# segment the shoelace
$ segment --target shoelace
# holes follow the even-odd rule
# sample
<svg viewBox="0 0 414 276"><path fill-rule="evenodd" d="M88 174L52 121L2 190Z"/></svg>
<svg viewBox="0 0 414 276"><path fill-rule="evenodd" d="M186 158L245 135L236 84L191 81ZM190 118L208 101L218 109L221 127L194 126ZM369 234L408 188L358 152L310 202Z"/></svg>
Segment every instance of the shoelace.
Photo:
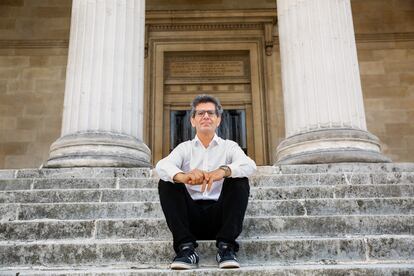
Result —
<svg viewBox="0 0 414 276"><path fill-rule="evenodd" d="M221 259L227 256L228 257L229 257L233 258L237 260L236 257L236 256L232 248L228 246L224 247L220 250L220 252L222 254L219 254Z"/></svg>
<svg viewBox="0 0 414 276"><path fill-rule="evenodd" d="M192 263L196 263L197 259L197 254L190 248L183 248L183 250L182 250L178 253L177 258L180 258L185 257L190 259Z"/></svg>

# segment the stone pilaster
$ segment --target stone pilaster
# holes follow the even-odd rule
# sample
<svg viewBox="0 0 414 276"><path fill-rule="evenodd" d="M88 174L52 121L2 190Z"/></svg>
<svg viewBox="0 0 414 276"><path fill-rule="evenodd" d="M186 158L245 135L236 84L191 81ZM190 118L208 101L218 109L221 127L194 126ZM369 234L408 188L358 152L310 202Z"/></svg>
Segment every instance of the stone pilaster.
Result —
<svg viewBox="0 0 414 276"><path fill-rule="evenodd" d="M282 77L286 126L286 138L277 148L277 162L284 164L346 162L386 162L390 160L381 154L379 141L377 137L367 131L353 25L350 0L277 0L280 47L281 51Z"/></svg>
<svg viewBox="0 0 414 276"><path fill-rule="evenodd" d="M145 0L73 0L71 29L62 126L62 136L51 145L50 156L45 167L110 166L117 166L122 167L137 166L144 167L150 165L150 150L143 142L144 46L145 26Z"/></svg>

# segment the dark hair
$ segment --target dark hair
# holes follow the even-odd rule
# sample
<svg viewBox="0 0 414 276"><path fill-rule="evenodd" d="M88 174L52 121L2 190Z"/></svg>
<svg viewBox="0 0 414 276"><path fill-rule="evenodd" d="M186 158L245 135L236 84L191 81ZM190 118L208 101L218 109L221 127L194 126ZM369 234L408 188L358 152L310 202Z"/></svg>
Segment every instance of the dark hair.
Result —
<svg viewBox="0 0 414 276"><path fill-rule="evenodd" d="M195 117L196 107L197 106L201 103L210 103L208 102L215 104L216 113L219 118L222 115L223 111L222 107L219 100L215 97L210 95L202 94L203 95L199 95L194 98L191 104L191 115L193 118Z"/></svg>

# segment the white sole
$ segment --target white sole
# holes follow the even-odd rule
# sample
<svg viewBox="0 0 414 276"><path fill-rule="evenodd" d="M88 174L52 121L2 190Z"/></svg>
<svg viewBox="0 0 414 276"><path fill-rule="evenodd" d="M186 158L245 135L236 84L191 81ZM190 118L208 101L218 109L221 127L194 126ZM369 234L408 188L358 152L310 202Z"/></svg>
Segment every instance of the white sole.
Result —
<svg viewBox="0 0 414 276"><path fill-rule="evenodd" d="M219 268L227 269L232 268L240 268L240 264L238 262L234 261L227 261L223 262L219 264Z"/></svg>
<svg viewBox="0 0 414 276"><path fill-rule="evenodd" d="M170 266L171 269L176 270L180 270L193 269L198 267L198 265L196 264L190 264L182 262L173 262Z"/></svg>

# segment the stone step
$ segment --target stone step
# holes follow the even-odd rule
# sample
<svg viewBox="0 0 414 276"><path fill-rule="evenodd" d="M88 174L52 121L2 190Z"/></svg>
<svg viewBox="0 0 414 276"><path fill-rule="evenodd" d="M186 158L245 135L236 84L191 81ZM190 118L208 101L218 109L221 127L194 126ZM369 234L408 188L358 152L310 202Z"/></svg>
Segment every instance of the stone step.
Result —
<svg viewBox="0 0 414 276"><path fill-rule="evenodd" d="M329 238L296 238L290 239L282 238L262 239L240 240L240 250L238 254L239 260L245 265L252 265L256 264L269 265L287 264L291 263L300 264L331 263L353 262L412 261L414 257L414 236L367 236L363 237ZM159 241L147 241L125 240L121 241L107 240L79 240L81 241L25 242L0 242L0 267L25 266L109 265L160 264L168 264L174 255L171 242ZM198 251L203 265L215 265L215 241L200 241Z"/></svg>
<svg viewBox="0 0 414 276"><path fill-rule="evenodd" d="M299 186L354 185L399 184L414 184L414 172L404 172L400 173L364 174L336 174L285 174L263 175L258 175L250 177L250 185L254 187L284 187ZM129 178L107 177L93 178L79 177L77 178L0 178L0 191L24 190L39 189L117 189L122 188L126 189L147 188L157 188L158 178Z"/></svg>
<svg viewBox="0 0 414 276"><path fill-rule="evenodd" d="M335 164L298 165L258 166L257 174L300 174L323 173L387 173L414 172L414 163L337 163ZM0 178L57 178L98 177L147 177L152 175L156 175L155 171L148 168L73 168L43 169L27 169L5 170L0 170Z"/></svg>
<svg viewBox="0 0 414 276"><path fill-rule="evenodd" d="M304 186L282 187L251 187L250 200L266 200L324 198L354 198L361 197L365 198L398 197L414 197L414 185L410 184L386 184L382 185L348 185L326 186ZM87 189L67 190L63 189L45 190L36 190L4 191L0 192L0 203L30 203L87 202L129 202L152 201L159 201L157 188L143 188L141 189Z"/></svg>
<svg viewBox="0 0 414 276"><path fill-rule="evenodd" d="M246 213L249 216L291 216L354 215L390 215L388 214L403 215L414 214L414 198L375 198L341 199L335 199L277 200L250 200ZM159 218L163 216L159 202L137 202L127 203L124 202L120 203L44 203L22 204L0 204L0 221L47 219L71 220L84 219L121 218Z"/></svg>
<svg viewBox="0 0 414 276"><path fill-rule="evenodd" d="M327 264L305 265L276 265L260 266L256 265L252 266L243 266L239 269L231 269L227 270L219 269L215 266L202 266L197 269L177 272L166 268L166 264L154 268L122 267L104 267L100 266L92 267L78 267L52 268L48 267L35 269L31 268L0 269L0 274L6 276L20 276L29 275L33 276L54 275L86 275L93 276L104 275L106 276L119 275L131 276L136 275L158 275L162 276L173 275L193 275L218 276L224 275L227 276L233 275L252 276L279 276L296 275L303 276L326 275L352 275L379 276L414 275L414 263L377 263L373 264L369 263L351 263L347 264L339 264L331 265Z"/></svg>
<svg viewBox="0 0 414 276"><path fill-rule="evenodd" d="M295 217L245 217L241 238L252 238L278 236L291 237L300 236L345 237L349 235L385 235L389 234L402 235L414 235L414 215L403 216L392 215L390 216L317 216ZM0 222L0 241L22 241L56 239L128 239L151 240L171 240L172 238L164 219L151 219L82 220L69 220L63 221L47 220Z"/></svg>

